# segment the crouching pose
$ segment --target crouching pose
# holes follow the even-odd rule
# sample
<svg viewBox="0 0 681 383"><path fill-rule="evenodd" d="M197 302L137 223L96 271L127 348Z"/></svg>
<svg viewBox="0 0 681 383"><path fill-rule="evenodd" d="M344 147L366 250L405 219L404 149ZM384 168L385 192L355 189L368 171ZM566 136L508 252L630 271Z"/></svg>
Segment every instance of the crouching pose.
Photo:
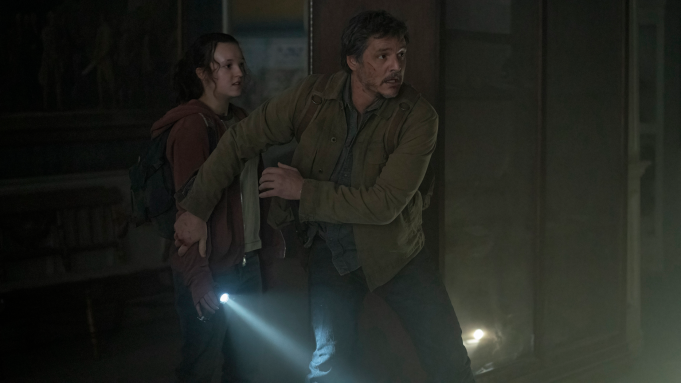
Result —
<svg viewBox="0 0 681 383"><path fill-rule="evenodd" d="M265 169L260 180L261 197L280 197L274 201L295 201L274 204L269 218L273 224L281 225L297 220L307 227L309 253L309 285L311 320L316 343L307 378L309 382L349 382L360 380L354 360L358 313L365 295L371 291L381 296L398 315L411 338L430 382L474 383L467 352L462 342L460 325L436 267L427 254L422 226L422 210L428 194L418 191L437 143L438 116L432 106L411 87L403 83L409 39L406 25L383 10L359 13L350 20L341 37L341 61L344 71L330 75L312 75L262 106L222 137L215 151L201 168L191 191L179 204L187 210L176 222L176 243L183 250L189 245L206 240L206 222L215 208L219 196L251 158L271 145L286 143L296 136L299 140L291 165Z"/></svg>

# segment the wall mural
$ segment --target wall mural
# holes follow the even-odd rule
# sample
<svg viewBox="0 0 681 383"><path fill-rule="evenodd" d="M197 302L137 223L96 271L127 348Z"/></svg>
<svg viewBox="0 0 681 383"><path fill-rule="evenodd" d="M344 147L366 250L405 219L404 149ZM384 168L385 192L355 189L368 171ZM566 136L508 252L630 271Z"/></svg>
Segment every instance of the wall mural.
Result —
<svg viewBox="0 0 681 383"><path fill-rule="evenodd" d="M171 104L170 80L174 63L177 59L177 0L133 0L117 2L100 2L92 0L69 0L54 2L34 0L4 6L1 25L3 39L0 51L0 69L4 91L1 96L0 113L69 111L107 109L140 109L165 108Z"/></svg>

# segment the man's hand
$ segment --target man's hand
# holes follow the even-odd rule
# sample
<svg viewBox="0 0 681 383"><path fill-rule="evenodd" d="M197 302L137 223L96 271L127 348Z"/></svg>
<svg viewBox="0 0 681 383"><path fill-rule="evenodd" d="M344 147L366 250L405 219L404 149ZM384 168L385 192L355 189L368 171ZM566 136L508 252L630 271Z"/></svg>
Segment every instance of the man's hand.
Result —
<svg viewBox="0 0 681 383"><path fill-rule="evenodd" d="M278 162L278 167L269 167L264 170L261 177L259 189L261 192L259 196L262 198L277 196L289 200L299 200L301 195L303 184L303 178L297 169Z"/></svg>
<svg viewBox="0 0 681 383"><path fill-rule="evenodd" d="M178 252L178 256L183 256L194 243L199 242L199 252L202 257L206 256L207 227L206 223L196 216L186 210L177 220L174 226L175 232L174 236L175 240L175 245L179 247Z"/></svg>
<svg viewBox="0 0 681 383"><path fill-rule="evenodd" d="M200 303L196 304L196 309L199 317L203 317L203 312L204 310L210 314L214 314L216 310L220 308L216 294L212 291L209 291L205 296L200 299Z"/></svg>

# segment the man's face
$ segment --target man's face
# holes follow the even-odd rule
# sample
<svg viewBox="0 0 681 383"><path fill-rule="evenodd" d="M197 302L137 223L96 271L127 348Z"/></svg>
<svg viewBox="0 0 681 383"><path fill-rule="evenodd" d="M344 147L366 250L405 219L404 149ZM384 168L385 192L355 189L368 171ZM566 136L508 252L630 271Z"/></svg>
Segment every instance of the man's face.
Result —
<svg viewBox="0 0 681 383"><path fill-rule="evenodd" d="M406 42L404 38L390 37L378 38L370 37L367 48L363 54L361 62L357 62L354 57L348 56L348 64L363 86L368 93L372 93L379 94L386 98L392 98L397 96L403 81L406 64Z"/></svg>

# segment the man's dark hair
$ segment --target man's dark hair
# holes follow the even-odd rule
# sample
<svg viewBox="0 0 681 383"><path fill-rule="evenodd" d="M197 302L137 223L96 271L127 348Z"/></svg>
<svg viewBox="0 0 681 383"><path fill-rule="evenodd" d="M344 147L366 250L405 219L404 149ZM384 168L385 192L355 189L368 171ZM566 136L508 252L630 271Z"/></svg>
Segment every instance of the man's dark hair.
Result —
<svg viewBox="0 0 681 383"><path fill-rule="evenodd" d="M342 34L341 41L341 66L347 73L351 72L346 60L346 56L354 56L361 64L363 54L367 48L370 37L379 38L389 37L403 38L409 44L409 37L407 27L404 21L399 20L384 10L377 11L365 11L358 14L350 19Z"/></svg>

